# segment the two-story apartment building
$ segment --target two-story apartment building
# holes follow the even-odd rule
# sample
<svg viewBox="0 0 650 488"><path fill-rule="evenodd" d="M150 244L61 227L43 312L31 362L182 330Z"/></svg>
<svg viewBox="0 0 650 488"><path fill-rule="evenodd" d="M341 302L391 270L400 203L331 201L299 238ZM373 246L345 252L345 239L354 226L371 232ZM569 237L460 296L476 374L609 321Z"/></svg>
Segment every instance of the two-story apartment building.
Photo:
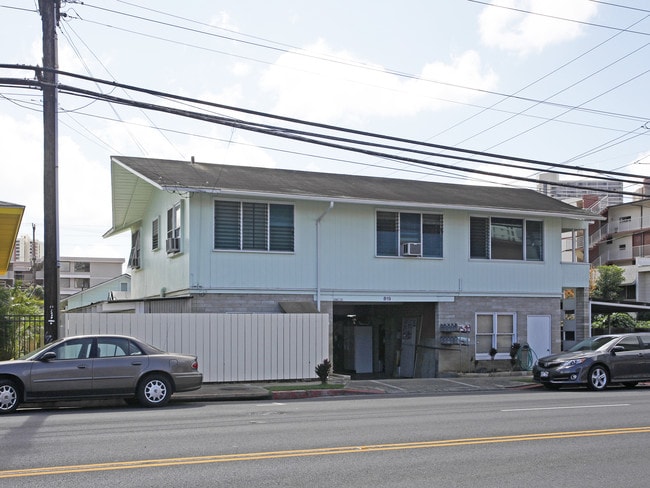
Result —
<svg viewBox="0 0 650 488"><path fill-rule="evenodd" d="M602 213L605 219L592 225L589 238L591 263L597 266L602 265L615 264L624 268L626 279L625 285L628 291L626 299L639 302L650 303L650 199L645 198L608 207Z"/></svg>
<svg viewBox="0 0 650 488"><path fill-rule="evenodd" d="M332 355L335 371L410 376L430 376L447 371L468 371L491 357L508 360L512 343L527 343L538 356L561 350L561 301L565 288L575 289L578 340L588 332L589 262L562 262L562 232L581 233L599 216L528 189L450 184L444 183L141 158L112 157L112 196L113 226L105 236L130 231L132 244L129 266L132 275L131 297L149 304L139 310L188 312L255 313L308 312L329 314Z"/></svg>

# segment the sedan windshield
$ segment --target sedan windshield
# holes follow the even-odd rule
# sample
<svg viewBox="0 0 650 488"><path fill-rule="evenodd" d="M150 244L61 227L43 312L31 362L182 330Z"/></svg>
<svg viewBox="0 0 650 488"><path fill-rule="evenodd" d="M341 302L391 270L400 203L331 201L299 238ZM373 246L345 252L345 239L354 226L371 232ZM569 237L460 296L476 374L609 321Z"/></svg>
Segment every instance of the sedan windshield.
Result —
<svg viewBox="0 0 650 488"><path fill-rule="evenodd" d="M593 337L583 340L568 350L572 352L585 351L593 351L597 350L606 345L617 337L611 336L596 336L598 337Z"/></svg>

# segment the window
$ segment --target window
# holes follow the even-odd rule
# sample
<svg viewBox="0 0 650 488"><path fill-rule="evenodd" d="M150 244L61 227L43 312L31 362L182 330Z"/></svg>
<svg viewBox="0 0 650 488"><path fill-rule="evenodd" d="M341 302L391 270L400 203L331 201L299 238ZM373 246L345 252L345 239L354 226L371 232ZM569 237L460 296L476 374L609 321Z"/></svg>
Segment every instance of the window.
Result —
<svg viewBox="0 0 650 488"><path fill-rule="evenodd" d="M250 202L215 201L214 210L215 233L214 238L214 248L220 250L246 250L294 252L294 205Z"/></svg>
<svg viewBox="0 0 650 488"><path fill-rule="evenodd" d="M74 288L76 288L84 290L90 288L90 279L88 278L75 278L74 281Z"/></svg>
<svg viewBox="0 0 650 488"><path fill-rule="evenodd" d="M167 211L167 231L166 252L169 254L180 252L181 224L181 203L179 202Z"/></svg>
<svg viewBox="0 0 650 488"><path fill-rule="evenodd" d="M543 261L543 222L528 220L508 218L502 218L470 217L470 257L474 259L492 259L538 261Z"/></svg>
<svg viewBox="0 0 650 488"><path fill-rule="evenodd" d="M75 262L74 265L74 272L90 272L90 262Z"/></svg>
<svg viewBox="0 0 650 488"><path fill-rule="evenodd" d="M50 350L56 353L56 360L83 359L89 358L90 350L92 342L92 338L81 338L77 339L73 339L66 341Z"/></svg>
<svg viewBox="0 0 650 488"><path fill-rule="evenodd" d="M376 217L376 251L378 256L395 256L404 255L404 245L410 243L421 244L421 256L432 257L442 257L443 216L436 214L378 211Z"/></svg>
<svg viewBox="0 0 650 488"><path fill-rule="evenodd" d="M160 218L156 218L152 223L152 234L151 249L155 251L160 249Z"/></svg>
<svg viewBox="0 0 650 488"><path fill-rule="evenodd" d="M139 229L132 233L131 245L131 249L129 258L128 263L128 267L134 269L140 269L140 251L141 253L140 244L140 231Z"/></svg>
<svg viewBox="0 0 650 488"><path fill-rule="evenodd" d="M517 341L517 331L515 315L510 313L494 313L484 314L478 313L475 318L476 322L476 329L475 351L477 359L490 357L490 350L495 348L498 354L509 355L511 345Z"/></svg>
<svg viewBox="0 0 650 488"><path fill-rule="evenodd" d="M126 356L143 355L142 351L138 346L128 339L124 338L118 338L109 337L105 338L99 338L97 342L97 357L101 358Z"/></svg>

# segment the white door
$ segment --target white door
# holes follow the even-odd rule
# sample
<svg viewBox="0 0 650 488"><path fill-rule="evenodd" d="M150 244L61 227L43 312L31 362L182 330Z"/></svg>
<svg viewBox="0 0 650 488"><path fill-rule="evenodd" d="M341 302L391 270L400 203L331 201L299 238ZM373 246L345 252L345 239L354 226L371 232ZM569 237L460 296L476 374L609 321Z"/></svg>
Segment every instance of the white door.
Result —
<svg viewBox="0 0 650 488"><path fill-rule="evenodd" d="M355 373L373 373L372 358L372 326L354 326L355 338L354 344L355 346L355 353L354 357L355 363Z"/></svg>
<svg viewBox="0 0 650 488"><path fill-rule="evenodd" d="M537 359L551 354L551 315L529 315L527 318L527 342L530 347L533 361Z"/></svg>

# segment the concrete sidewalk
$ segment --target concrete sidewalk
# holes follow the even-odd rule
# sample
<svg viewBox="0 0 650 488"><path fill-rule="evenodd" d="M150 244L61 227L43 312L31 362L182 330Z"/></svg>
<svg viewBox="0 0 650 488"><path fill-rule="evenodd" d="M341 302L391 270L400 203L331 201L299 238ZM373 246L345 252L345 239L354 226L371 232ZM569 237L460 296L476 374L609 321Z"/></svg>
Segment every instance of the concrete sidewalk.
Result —
<svg viewBox="0 0 650 488"><path fill-rule="evenodd" d="M173 394L172 402L268 400L272 399L281 400L330 396L357 395L400 395L497 391L507 389L522 389L539 387L529 374L514 373L496 374L472 374L441 378L425 378L409 379L397 378L352 380L346 381L343 388L329 389L296 389L276 391L270 391L269 388L283 386L298 387L302 385L308 386L317 385L319 381L307 382L229 383L205 383L200 390Z"/></svg>

